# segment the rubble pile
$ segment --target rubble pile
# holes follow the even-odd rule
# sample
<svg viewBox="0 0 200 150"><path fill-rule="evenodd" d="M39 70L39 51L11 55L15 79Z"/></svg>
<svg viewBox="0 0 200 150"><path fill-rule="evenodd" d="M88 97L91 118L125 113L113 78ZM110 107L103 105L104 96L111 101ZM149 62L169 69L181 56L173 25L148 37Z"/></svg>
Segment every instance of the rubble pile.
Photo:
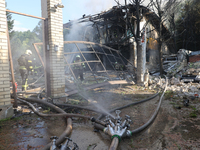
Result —
<svg viewBox="0 0 200 150"><path fill-rule="evenodd" d="M192 96L199 97L200 93L200 61L194 62L188 62L188 58L189 58L191 52L187 50L182 49L181 48L177 54L178 55L172 55L165 57L165 58L163 63L165 67L166 76L168 77L168 85L167 90L170 91L176 92L180 97L185 96ZM158 76L154 76L152 74L149 78L149 88L152 89L164 88L165 84L165 79Z"/></svg>
<svg viewBox="0 0 200 150"><path fill-rule="evenodd" d="M171 79L168 79L168 85L167 89L168 91L172 91L178 94L180 97L181 99L184 96L192 96L199 97L200 95L200 85L199 83L187 82L189 83L184 83L182 79L181 81L179 78L172 77ZM150 76L149 81L149 89L156 89L160 88L160 87L164 89L165 83L166 82L164 78L160 78L156 76Z"/></svg>
<svg viewBox="0 0 200 150"><path fill-rule="evenodd" d="M173 57L177 59L173 60L170 60L169 57L171 56L166 57L163 63L164 64L166 64L164 65L168 67L167 68L165 67L164 69L166 73L167 71L167 76L170 77L176 76L177 77L181 77L183 72L185 72L185 70L187 66L187 57L189 52L185 50L181 49L180 49L177 54L178 55L176 55Z"/></svg>
<svg viewBox="0 0 200 150"><path fill-rule="evenodd" d="M171 78L171 77L182 78L184 76L196 76L200 75L200 61L194 62L188 62L191 51L186 50L182 49L180 49L175 57L178 59L170 60L169 61L169 57L172 57L170 56L166 57L164 62L163 63L165 67L164 69L166 73L167 71L167 76ZM187 81L191 81L193 80L189 80Z"/></svg>

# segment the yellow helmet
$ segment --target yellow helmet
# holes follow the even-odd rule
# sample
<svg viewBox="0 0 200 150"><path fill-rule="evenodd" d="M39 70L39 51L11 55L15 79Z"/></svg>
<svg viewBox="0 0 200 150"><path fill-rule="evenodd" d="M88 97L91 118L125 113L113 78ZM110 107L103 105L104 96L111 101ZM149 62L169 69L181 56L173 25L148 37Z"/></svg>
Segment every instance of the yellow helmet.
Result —
<svg viewBox="0 0 200 150"><path fill-rule="evenodd" d="M32 51L30 50L26 50L25 54L30 55L32 55Z"/></svg>
<svg viewBox="0 0 200 150"><path fill-rule="evenodd" d="M77 55L76 58L80 58L80 55Z"/></svg>

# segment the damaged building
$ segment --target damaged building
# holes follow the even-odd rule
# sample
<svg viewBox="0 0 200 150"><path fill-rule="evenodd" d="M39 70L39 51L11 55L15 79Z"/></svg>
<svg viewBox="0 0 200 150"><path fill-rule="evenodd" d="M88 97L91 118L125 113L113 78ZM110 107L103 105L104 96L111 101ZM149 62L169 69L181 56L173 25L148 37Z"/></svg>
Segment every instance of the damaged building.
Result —
<svg viewBox="0 0 200 150"><path fill-rule="evenodd" d="M0 52L1 56L0 65L0 120L6 118L13 116L13 106L16 114L18 113L21 119L21 112L28 111L29 119L22 118L24 122L18 121L11 126L11 130L17 128L24 135L11 132L11 136L15 135L20 141L16 140L17 144L29 149L35 147L39 148L36 144L45 149L54 149L57 147L63 149L72 145L77 150L79 143L81 149L104 149L108 149L108 145L112 149L130 149L137 148L136 142L144 148L157 149L167 148L173 145L177 146L179 144L174 144L175 139L170 138L173 130L177 132L180 126L183 121L179 121L181 112L175 117L177 111L172 113L172 108L169 104L174 103L175 108L181 109L183 107L188 109L194 107L195 113L199 110L199 104L196 108L197 99L199 102L200 86L200 71L199 52L193 52L183 49L179 50L177 54L170 54L174 53L169 31L165 25L162 25L157 14L147 7L140 5L140 35L136 38L137 25L138 25L136 10L136 6L132 4L115 6L108 10L94 15L83 15L80 19L64 24L64 37L63 35L62 10L61 0L45 0L41 2L42 4L42 20L44 31L44 41L40 43L32 43L38 55L44 69L41 75L33 75L32 83L28 83L29 89L24 91L16 91L24 86L21 83L17 89L13 70L11 49L9 43L9 34L7 29L2 22L6 23L6 9L0 11L5 17L0 16L2 28L0 39ZM141 86L135 83L141 64L143 68L150 71L150 76L147 71L144 74L145 83ZM158 75L156 71L160 69L158 64L161 59L160 50L162 45L163 59L163 68L167 75L171 79L165 79ZM142 50L142 63L139 62L139 50ZM162 102L167 90L171 95ZM47 118L44 122L45 117L49 117L48 122L52 126L46 126ZM43 57L39 53L39 46L44 52ZM121 118L120 109L128 108L123 113ZM124 137L128 137L126 142L119 143ZM144 131L148 128L147 138L144 135ZM39 141L44 141L44 143L36 142L31 137ZM162 135L162 139L158 140L158 134ZM27 139L27 146L25 143L24 134ZM62 132L53 132L58 129L62 130ZM162 43L159 39L162 32ZM86 129L91 126L95 126L90 130ZM72 132L72 127L76 130L78 132ZM132 106L143 103L135 108ZM102 130L106 135L99 134ZM47 132L42 132L43 126ZM71 138L78 141L75 144ZM163 112L158 115L159 109ZM5 5L5 0L0 4ZM94 134L94 129L99 132ZM138 139L143 139L144 144ZM185 138L180 139L185 143ZM138 48L140 41L142 46ZM157 115L159 120L155 122ZM135 135L140 133L142 134L136 137ZM151 148L152 144L157 148ZM32 132L35 128L37 133ZM101 138L95 139L96 135ZM189 138L188 142L193 144ZM57 119L58 116L63 122ZM60 137L55 136L61 133ZM107 119L102 120L103 116ZM8 142L14 142L9 139ZM14 97L14 101L10 99ZM153 124L153 128L149 128ZM125 118L122 122L122 117ZM156 141L160 142L155 144Z"/></svg>
<svg viewBox="0 0 200 150"><path fill-rule="evenodd" d="M98 14L88 16L84 15L76 21L71 21L63 25L65 30L68 32L64 35L65 40L73 40L88 41L102 44L120 51L125 58L128 59L136 68L137 58L136 43L134 35L136 34L136 6L130 4L126 6L113 6L110 10L102 12ZM141 10L142 16L140 23L140 29L145 30L146 38L146 60L150 67L149 69L154 68L157 66L159 58L158 57L158 44L157 40L158 36L159 24L158 20L159 20L158 16L147 7L141 6ZM77 30L77 28L82 28L76 38L72 39L68 38L68 34L73 31L75 25ZM164 53L170 53L169 48L170 47L169 43L163 43L162 48ZM166 27L163 25L162 31L165 35L164 39L168 39L170 34Z"/></svg>

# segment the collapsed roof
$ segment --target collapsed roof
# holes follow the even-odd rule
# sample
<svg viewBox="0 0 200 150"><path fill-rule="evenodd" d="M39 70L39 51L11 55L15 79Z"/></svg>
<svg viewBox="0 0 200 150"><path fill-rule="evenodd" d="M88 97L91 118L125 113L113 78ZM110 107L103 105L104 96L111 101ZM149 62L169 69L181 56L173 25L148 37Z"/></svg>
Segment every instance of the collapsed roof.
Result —
<svg viewBox="0 0 200 150"><path fill-rule="evenodd" d="M110 9L107 11L102 12L98 14L90 15L86 16L85 13L81 18L76 21L79 23L92 23L92 27L96 29L97 34L98 38L94 38L99 40L95 41L92 42L94 42L101 43L114 48L118 49L122 46L128 45L130 40L130 38L134 37L134 27L136 20L136 5L128 4L130 5L122 6L115 6ZM159 23L159 18L155 12L153 12L148 8L144 6L140 6L140 13L141 11L143 17L146 19L146 23L144 27L149 23L154 27L156 31L159 31L160 26ZM170 38L170 34L166 27L162 24L162 35L166 35L163 37L165 42L167 40ZM64 28L69 28L73 25L73 21L69 21L71 22L64 24ZM104 42L100 41L104 38ZM168 47L170 46L168 43Z"/></svg>

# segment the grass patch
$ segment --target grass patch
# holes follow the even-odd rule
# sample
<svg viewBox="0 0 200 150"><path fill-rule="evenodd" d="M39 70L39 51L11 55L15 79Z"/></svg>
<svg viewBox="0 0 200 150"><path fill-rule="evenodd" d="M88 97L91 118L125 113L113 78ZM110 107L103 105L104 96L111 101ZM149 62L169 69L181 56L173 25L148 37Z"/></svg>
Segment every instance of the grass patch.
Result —
<svg viewBox="0 0 200 150"><path fill-rule="evenodd" d="M175 105L177 103L173 102L170 102L170 104Z"/></svg>
<svg viewBox="0 0 200 150"><path fill-rule="evenodd" d="M7 118L0 120L0 124L8 121L12 120L16 121L14 120L19 120L23 117L21 116L19 117L15 117L11 118L13 117Z"/></svg>
<svg viewBox="0 0 200 150"><path fill-rule="evenodd" d="M98 145L95 143L90 145L87 147L87 150L90 150L91 148L93 149ZM92 147L93 147L94 148L92 148Z"/></svg>
<svg viewBox="0 0 200 150"><path fill-rule="evenodd" d="M181 150L181 146L175 142L175 143L179 150Z"/></svg>
<svg viewBox="0 0 200 150"><path fill-rule="evenodd" d="M166 99L168 99L172 98L175 93L174 92L170 90L171 91L166 91L164 95Z"/></svg>
<svg viewBox="0 0 200 150"><path fill-rule="evenodd" d="M51 110L49 106L48 109L43 111L43 113L46 113L51 112L49 111Z"/></svg>
<svg viewBox="0 0 200 150"><path fill-rule="evenodd" d="M193 118L196 118L197 116L197 112L198 112L196 108L194 107L192 107L193 111L191 112L189 116Z"/></svg>
<svg viewBox="0 0 200 150"><path fill-rule="evenodd" d="M195 112L191 112L190 115L190 117L195 118L197 117L197 114Z"/></svg>
<svg viewBox="0 0 200 150"><path fill-rule="evenodd" d="M131 141L128 145L132 148L134 148L134 142L132 138Z"/></svg>
<svg viewBox="0 0 200 150"><path fill-rule="evenodd" d="M11 120L11 118L8 118L0 120L0 124L1 123Z"/></svg>

